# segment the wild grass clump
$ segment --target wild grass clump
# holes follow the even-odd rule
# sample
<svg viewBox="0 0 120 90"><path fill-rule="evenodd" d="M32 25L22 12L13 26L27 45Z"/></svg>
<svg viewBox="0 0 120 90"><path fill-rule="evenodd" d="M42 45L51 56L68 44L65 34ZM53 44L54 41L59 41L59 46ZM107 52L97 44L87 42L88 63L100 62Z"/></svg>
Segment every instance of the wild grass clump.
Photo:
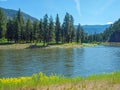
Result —
<svg viewBox="0 0 120 90"><path fill-rule="evenodd" d="M51 76L46 76L46 75L40 72L39 74L34 74L30 77L26 77L12 78L4 78L0 79L0 90L14 90L15 88L15 90L19 88L32 87L46 86L59 84L63 84L67 83L76 82L80 80L80 78L65 78L64 76L60 76L53 74L49 75Z"/></svg>
<svg viewBox="0 0 120 90"><path fill-rule="evenodd" d="M99 83L103 82L107 82L107 85L105 86L113 86L118 83L120 84L120 72L116 72L108 74L94 75L93 75L86 77L80 77L70 78L66 78L66 77L53 74L49 75L51 76L46 76L46 75L40 72L41 73L35 74L34 74L30 77L26 77L10 78L1 78L0 81L0 90L31 90L30 88L39 88L44 87L48 88L48 90L51 85L63 85L65 86L61 88L63 88L67 87L64 85L68 85L69 87L67 88L81 88L80 90L84 88L90 88L88 87L92 84L93 85L92 88L96 88ZM37 90L38 89L34 89L32 90ZM76 89L74 90L78 90L80 89Z"/></svg>

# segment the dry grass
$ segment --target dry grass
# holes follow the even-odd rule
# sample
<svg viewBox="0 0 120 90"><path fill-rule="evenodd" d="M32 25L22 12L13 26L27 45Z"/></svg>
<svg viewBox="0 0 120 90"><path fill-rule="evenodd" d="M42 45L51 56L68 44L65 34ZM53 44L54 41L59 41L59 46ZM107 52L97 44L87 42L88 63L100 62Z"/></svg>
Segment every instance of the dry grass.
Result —
<svg viewBox="0 0 120 90"><path fill-rule="evenodd" d="M61 84L48 86L43 86L39 87L41 86L33 87L28 87L24 88L24 87L16 90L120 90L120 83L112 84L110 83L112 82L106 81L96 81L98 82L94 81L90 80L92 81L82 81L78 83L65 84Z"/></svg>
<svg viewBox="0 0 120 90"><path fill-rule="evenodd" d="M0 45L0 51L2 49L6 49L4 50L9 49L25 49L28 48L26 49L33 48L42 48L46 49L55 48L78 48L90 46L95 46L98 44L88 44L90 43L86 44L84 43L82 44L71 43L67 44L64 44L56 45L42 46L42 44L34 45L36 44L12 44Z"/></svg>
<svg viewBox="0 0 120 90"><path fill-rule="evenodd" d="M115 73L107 74L98 75L94 75L87 77L83 78L83 77L70 78L66 78L62 76L53 75L49 76L47 76L44 74L43 73L35 74L30 77L11 78L6 78L0 79L0 90L120 90L120 72L113 72Z"/></svg>

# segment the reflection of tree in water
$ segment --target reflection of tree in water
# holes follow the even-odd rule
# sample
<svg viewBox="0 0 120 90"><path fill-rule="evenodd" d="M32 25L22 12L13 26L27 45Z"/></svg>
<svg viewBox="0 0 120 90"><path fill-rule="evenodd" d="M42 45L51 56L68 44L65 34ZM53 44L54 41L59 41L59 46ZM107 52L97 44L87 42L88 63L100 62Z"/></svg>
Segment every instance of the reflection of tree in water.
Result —
<svg viewBox="0 0 120 90"><path fill-rule="evenodd" d="M84 48L74 48L73 51L75 53L73 53L74 67L74 71L73 76L77 76L82 74L81 73L83 72L83 66L84 68L83 64L85 57L84 52Z"/></svg>
<svg viewBox="0 0 120 90"><path fill-rule="evenodd" d="M115 70L120 71L120 47L116 47L115 50L113 49L114 50L113 54L114 56L114 60L113 60L110 62L114 65L111 66L113 66Z"/></svg>
<svg viewBox="0 0 120 90"><path fill-rule="evenodd" d="M8 77L14 77L23 76L32 75L33 73L37 73L41 71L42 72L48 74L46 75L50 75L52 73L61 74L67 76L73 76L74 72L75 64L75 60L77 57L75 58L75 56L79 50L78 51L74 51L74 49L63 49L58 48L54 49L39 49L23 50L4 50L0 52L0 56L2 59L0 61L0 73L2 73L4 74L0 76L3 77L1 76Z"/></svg>
<svg viewBox="0 0 120 90"><path fill-rule="evenodd" d="M4 77L5 75L5 68L4 68L6 64L5 65L6 61L5 59L4 61L5 56L4 55L4 50L1 50L0 53L0 78Z"/></svg>
<svg viewBox="0 0 120 90"><path fill-rule="evenodd" d="M40 70L48 75L52 74L50 73L63 74L61 75L65 74L63 75L68 76L68 74L72 75L70 73L74 71L72 71L73 63L72 56L73 52L72 49L59 49L55 48L57 49L51 49L47 51L46 50L46 54L45 52L40 61L40 63L39 61L41 68L40 66Z"/></svg>

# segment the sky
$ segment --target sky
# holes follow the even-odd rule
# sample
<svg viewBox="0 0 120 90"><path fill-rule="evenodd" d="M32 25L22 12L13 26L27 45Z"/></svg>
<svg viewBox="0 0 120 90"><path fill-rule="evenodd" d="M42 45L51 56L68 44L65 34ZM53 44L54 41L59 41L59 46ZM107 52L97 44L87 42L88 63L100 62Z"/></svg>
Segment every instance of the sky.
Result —
<svg viewBox="0 0 120 90"><path fill-rule="evenodd" d="M0 7L6 8L7 9L11 9L18 10L20 8L22 12L24 12L38 19L43 18L44 15L47 14L50 16L52 16L54 19L55 21L56 14L59 14L60 20L62 23L64 18L64 17L66 13L67 12L73 16L74 18L74 22L76 25L80 23L82 25L97 25L110 24L114 22L120 18L120 10L119 12L120 6L120 0L0 0Z"/></svg>

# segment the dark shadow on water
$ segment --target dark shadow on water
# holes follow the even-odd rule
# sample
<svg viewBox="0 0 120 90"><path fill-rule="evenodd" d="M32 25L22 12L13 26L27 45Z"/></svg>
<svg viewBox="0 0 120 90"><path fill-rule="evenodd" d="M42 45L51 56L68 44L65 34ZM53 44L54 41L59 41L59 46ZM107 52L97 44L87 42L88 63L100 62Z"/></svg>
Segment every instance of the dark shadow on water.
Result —
<svg viewBox="0 0 120 90"><path fill-rule="evenodd" d="M50 46L40 46L34 45L31 45L25 49L30 49L41 48L45 48Z"/></svg>

